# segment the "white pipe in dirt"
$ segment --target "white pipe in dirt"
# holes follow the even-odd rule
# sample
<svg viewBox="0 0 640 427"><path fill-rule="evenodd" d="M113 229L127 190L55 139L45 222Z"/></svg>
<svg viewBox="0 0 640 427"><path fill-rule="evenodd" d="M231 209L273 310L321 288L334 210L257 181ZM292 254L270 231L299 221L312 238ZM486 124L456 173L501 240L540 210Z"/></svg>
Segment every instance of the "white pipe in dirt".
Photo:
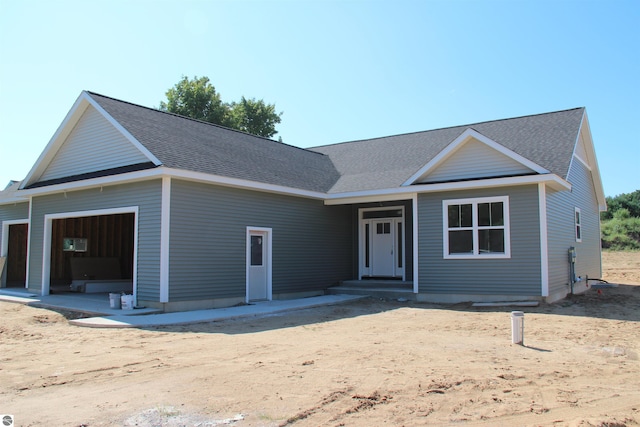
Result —
<svg viewBox="0 0 640 427"><path fill-rule="evenodd" d="M511 314L512 338L512 343L515 344L523 345L524 327L524 312L520 311L512 311Z"/></svg>

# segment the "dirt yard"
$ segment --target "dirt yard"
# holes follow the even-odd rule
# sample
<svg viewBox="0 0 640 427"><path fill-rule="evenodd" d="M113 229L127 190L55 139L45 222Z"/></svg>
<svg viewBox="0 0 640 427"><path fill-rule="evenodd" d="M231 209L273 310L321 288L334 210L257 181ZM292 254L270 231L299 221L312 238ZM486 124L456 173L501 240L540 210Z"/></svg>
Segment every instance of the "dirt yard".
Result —
<svg viewBox="0 0 640 427"><path fill-rule="evenodd" d="M14 414L16 426L382 426L454 425L551 426L640 426L640 253L605 253L605 278L621 286L571 297L557 304L525 309L524 346L511 345L510 308L473 308L466 304L449 306L373 300L259 318L145 330L90 329L71 326L60 313L0 301L0 414Z"/></svg>

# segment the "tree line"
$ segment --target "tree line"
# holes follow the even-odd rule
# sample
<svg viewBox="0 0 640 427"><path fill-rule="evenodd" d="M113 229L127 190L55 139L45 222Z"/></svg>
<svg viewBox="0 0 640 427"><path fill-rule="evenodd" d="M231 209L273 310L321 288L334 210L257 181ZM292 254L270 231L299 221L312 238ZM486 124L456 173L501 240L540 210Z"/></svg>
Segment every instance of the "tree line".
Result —
<svg viewBox="0 0 640 427"><path fill-rule="evenodd" d="M612 197L606 197L608 210L601 213L602 248L616 250L636 250L640 249L640 189L630 193L625 193Z"/></svg>

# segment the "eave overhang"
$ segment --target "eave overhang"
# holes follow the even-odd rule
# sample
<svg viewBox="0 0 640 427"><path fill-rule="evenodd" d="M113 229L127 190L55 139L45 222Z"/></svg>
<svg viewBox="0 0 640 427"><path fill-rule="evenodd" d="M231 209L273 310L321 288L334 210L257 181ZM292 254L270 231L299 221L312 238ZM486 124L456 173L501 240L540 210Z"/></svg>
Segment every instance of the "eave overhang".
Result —
<svg viewBox="0 0 640 427"><path fill-rule="evenodd" d="M372 202L387 200L397 200L410 198L412 194L421 193L429 193L475 189L506 187L522 185L529 185L542 183L557 191L571 190L571 184L554 174L536 174L523 176L485 179L468 181L461 181L431 184L419 184L397 188L335 194L330 195L325 201L325 205L335 205Z"/></svg>

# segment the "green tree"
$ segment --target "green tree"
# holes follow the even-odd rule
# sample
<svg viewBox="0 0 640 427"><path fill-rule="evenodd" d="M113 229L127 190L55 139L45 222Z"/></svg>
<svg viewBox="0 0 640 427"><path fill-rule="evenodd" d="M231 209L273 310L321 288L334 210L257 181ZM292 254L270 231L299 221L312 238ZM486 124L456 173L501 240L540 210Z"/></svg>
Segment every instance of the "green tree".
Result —
<svg viewBox="0 0 640 427"><path fill-rule="evenodd" d="M626 209L631 217L640 217L640 190L637 190L631 193L625 193L612 197L606 197L607 207L608 208L606 212L601 213L601 219L605 220L613 218L616 212L621 209Z"/></svg>
<svg viewBox="0 0 640 427"><path fill-rule="evenodd" d="M166 92L167 102L161 101L160 106L161 110L225 126L229 125L231 121L230 111L228 105L224 104L216 91L214 86L210 84L209 79L205 77L198 78L197 76L191 81L184 75L181 80L173 87Z"/></svg>
<svg viewBox="0 0 640 427"><path fill-rule="evenodd" d="M231 104L231 114L233 118L233 127L239 130L256 135L272 138L277 132L274 126L281 122L281 113L276 113L274 104L266 104L263 100L247 99L243 96L240 102Z"/></svg>
<svg viewBox="0 0 640 427"><path fill-rule="evenodd" d="M634 192L606 198L608 208L607 212L601 212L602 247L606 249L619 250L636 250L640 249L640 189Z"/></svg>
<svg viewBox="0 0 640 427"><path fill-rule="evenodd" d="M224 126L263 137L272 138L277 132L275 125L281 122L282 113L276 113L275 104L268 104L261 100L241 98L240 102L224 103L207 76L199 78L196 76L191 80L184 75L177 84L166 92L167 101L160 101L160 110L165 111Z"/></svg>

